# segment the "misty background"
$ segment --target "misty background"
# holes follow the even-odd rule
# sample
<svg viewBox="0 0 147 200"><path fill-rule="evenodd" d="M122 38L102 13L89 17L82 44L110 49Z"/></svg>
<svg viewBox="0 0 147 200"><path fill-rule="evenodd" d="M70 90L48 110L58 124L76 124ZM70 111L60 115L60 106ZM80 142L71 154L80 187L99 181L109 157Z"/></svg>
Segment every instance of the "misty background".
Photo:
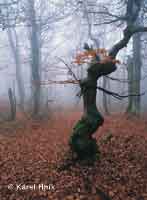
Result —
<svg viewBox="0 0 147 200"><path fill-rule="evenodd" d="M84 51L83 47L85 43L92 45L94 49L100 48L104 48L108 50L122 37L122 31L127 22L122 18L125 12L126 5L125 1L114 0L110 1L86 0L82 1L72 0L20 0L16 1L8 0L0 0L0 102L6 105L9 105L8 89L11 88L16 98L16 102L18 109L25 111L30 111L35 113L40 112L48 112L52 110L68 108L69 109L79 109L82 107L81 100L77 95L80 90L79 86L74 84L67 84L51 83L51 81L61 81L74 79L66 65L67 64L74 73L78 79L85 77L87 65L85 64L79 66L73 62L78 53ZM121 62L117 66L117 71L110 76L117 80L113 80L107 77L101 78L98 83L98 85L115 92L124 95L131 93L136 94L140 94L146 91L147 79L147 50L147 37L146 33L134 34L127 47L120 52L118 58ZM99 91L97 92L97 104L99 109L104 112L125 112L131 103L131 112L135 113L147 111L147 93L139 97L129 97L120 101ZM142 10L138 20L139 24L146 24L146 1L142 2ZM135 71L131 71L131 66L134 66Z"/></svg>

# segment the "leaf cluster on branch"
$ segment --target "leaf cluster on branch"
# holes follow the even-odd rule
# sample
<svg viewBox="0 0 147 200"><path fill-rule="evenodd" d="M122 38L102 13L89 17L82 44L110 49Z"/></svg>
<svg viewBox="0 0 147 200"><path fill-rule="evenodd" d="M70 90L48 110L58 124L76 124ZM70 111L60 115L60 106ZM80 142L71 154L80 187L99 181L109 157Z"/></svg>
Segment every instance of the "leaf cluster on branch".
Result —
<svg viewBox="0 0 147 200"><path fill-rule="evenodd" d="M109 62L111 62L115 64L120 64L120 61L112 58L112 57L108 55L108 51L106 49L102 48L97 48L99 49L94 49L87 51L82 52L76 55L76 57L74 61L74 63L78 64L78 65L86 63L91 62L92 59L96 60L94 59L98 56L100 58L99 62L98 59L96 62L101 64L105 64Z"/></svg>

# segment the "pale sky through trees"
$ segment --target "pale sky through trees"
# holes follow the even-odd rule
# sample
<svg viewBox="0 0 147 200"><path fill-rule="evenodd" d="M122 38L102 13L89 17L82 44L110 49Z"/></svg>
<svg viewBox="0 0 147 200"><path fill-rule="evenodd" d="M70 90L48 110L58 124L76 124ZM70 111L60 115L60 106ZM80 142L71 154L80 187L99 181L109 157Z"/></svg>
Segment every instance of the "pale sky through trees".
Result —
<svg viewBox="0 0 147 200"><path fill-rule="evenodd" d="M42 45L41 49L42 53L41 60L42 58L42 67L53 68L57 66L66 68L62 62L59 62L58 57L62 58L66 63L70 64L76 55L78 51L83 51L83 47L84 43L88 41L90 45L94 42L89 38L88 33L88 26L86 20L84 12L83 14L82 6L78 4L78 10L75 6L77 1L51 0L53 1L42 0L44 1L35 0L36 10L36 15L45 19L49 16L48 24L43 30L41 34L41 39ZM0 94L7 97L7 88L13 86L15 79L15 66L14 61L11 50L10 51L7 35L7 30L0 30L1 34L0 41L0 70L1 87ZM93 24L96 22L94 21L90 14L90 18L92 25L92 33L101 43L101 47L108 49L116 43L122 36L123 25L118 27L112 24L106 24L98 26ZM30 94L29 90L30 86L29 79L30 81L30 70L29 66L30 58L30 48L29 44L28 31L26 26L16 27L16 28L20 49L20 56L21 60L22 70L25 75L23 78L29 95ZM120 51L118 58L121 62L121 64L116 72L112 76L119 78L127 78L126 64L127 56L132 54L132 38L127 47ZM71 97L76 99L76 92L75 86L54 86L58 88L56 93L54 93L55 97L57 95L56 99L58 99L58 95L62 95L64 103L64 98L70 100ZM70 77L67 69L63 70L63 74L59 75L61 70L57 70L57 76L56 73L56 69L47 73L46 77L54 79L66 79ZM118 9L114 10L115 6L117 7L116 0L110 1L108 0L104 2L102 1L87 1L90 2L96 2L102 5L109 5L109 11L111 12L115 11L115 15L120 14ZM122 93L127 91L127 84L123 84L111 81L110 84L111 89L116 91L120 91L120 87ZM61 20L57 19L54 22L54 18L58 18L59 14L61 14L61 10L67 16ZM145 91L146 80L145 78L142 82L142 90ZM126 100L117 103L118 107L125 107L123 102L126 102ZM142 97L143 106L146 102L147 95ZM52 18L52 13L56 12L57 9L57 15ZM146 70L142 71L142 77L146 76L145 72ZM122 9L122 15L125 10ZM22 2L26 2L26 0L22 0ZM78 67L79 72L81 67ZM112 97L112 102L115 101ZM6 2L2 0L0 2ZM101 21L101 19L97 21Z"/></svg>

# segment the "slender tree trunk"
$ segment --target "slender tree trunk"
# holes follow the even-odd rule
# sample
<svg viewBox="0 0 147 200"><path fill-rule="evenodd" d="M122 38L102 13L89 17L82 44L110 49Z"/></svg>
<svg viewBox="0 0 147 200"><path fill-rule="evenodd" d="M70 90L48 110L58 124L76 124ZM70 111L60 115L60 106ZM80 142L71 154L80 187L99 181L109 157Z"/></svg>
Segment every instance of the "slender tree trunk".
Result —
<svg viewBox="0 0 147 200"><path fill-rule="evenodd" d="M104 92L103 95L103 108L105 112L105 113L109 115L110 113L109 114L108 103L108 98L106 94ZM103 77L103 88L106 89L107 87L107 81L106 77Z"/></svg>
<svg viewBox="0 0 147 200"><path fill-rule="evenodd" d="M141 35L140 33L133 36L133 58L134 74L134 89L136 94L140 94L140 88L141 72ZM141 98L140 96L136 96L135 98L134 96L135 106L135 114L138 115L140 114L140 102Z"/></svg>
<svg viewBox="0 0 147 200"><path fill-rule="evenodd" d="M141 71L141 43L140 34L137 34L133 36L133 58L129 58L128 61L128 76L129 84L128 89L130 94L140 94L140 89ZM140 113L140 105L141 97L139 96L130 96L129 99L127 111L130 114L137 115L137 117Z"/></svg>
<svg viewBox="0 0 147 200"><path fill-rule="evenodd" d="M31 65L32 78L32 82L33 102L33 114L32 112L33 117L37 117L39 113L40 109L40 96L41 92L40 77L40 48L38 36L38 29L36 21L36 16L35 9L34 0L29 0L29 5L30 9L29 11L31 26L31 35L30 39L31 47L31 56L32 60Z"/></svg>
<svg viewBox="0 0 147 200"><path fill-rule="evenodd" d="M9 120L13 121L14 120L16 119L16 102L15 95L10 87L8 90L9 101L10 103L10 116Z"/></svg>
<svg viewBox="0 0 147 200"><path fill-rule="evenodd" d="M133 94L134 89L133 88L133 78L134 80L133 75L133 61L132 57L129 56L127 62L128 79L129 83L128 84L128 90L129 94ZM127 113L130 113L134 110L135 106L133 99L133 96L129 96L128 98L128 102Z"/></svg>

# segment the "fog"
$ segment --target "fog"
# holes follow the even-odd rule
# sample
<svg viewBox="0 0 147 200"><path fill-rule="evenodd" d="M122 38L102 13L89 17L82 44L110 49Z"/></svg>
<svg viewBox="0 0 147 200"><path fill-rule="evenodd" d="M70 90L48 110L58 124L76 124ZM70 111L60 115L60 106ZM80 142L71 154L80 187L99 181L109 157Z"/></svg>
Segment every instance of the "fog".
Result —
<svg viewBox="0 0 147 200"><path fill-rule="evenodd" d="M88 11L94 8L88 4L98 4L98 1L86 1L82 4L80 1L34 0L22 0L17 3L2 0L0 4L1 13L0 46L0 102L4 102L9 105L8 90L10 88L15 91L16 99L16 103L20 105L19 79L21 79L24 85L25 95L25 105L26 109L31 104L33 96L32 91L32 66L37 64L40 77L40 83L42 91L41 100L42 107L47 101L50 108L59 109L65 108L78 109L82 108L82 100L76 95L80 90L79 85L71 84L50 83L49 81L66 81L74 78L73 77L66 65L67 64L78 78L79 79L86 77L86 70L88 65L84 64L79 66L73 62L77 54L84 51L83 47L85 42L97 49L95 41L96 39L99 44L99 48L109 49L118 41L122 38L123 30L125 23L120 25L113 23L103 23L103 16L98 15L98 16L93 15ZM109 76L115 78L122 80L128 80L127 62L128 56L133 56L133 41L131 39L126 47L120 51L117 57L121 63L117 65L117 71L113 73ZM146 75L147 72L146 61L146 33L141 33L141 66L140 93L146 92L146 86L147 82ZM107 95L107 103L111 112L125 112L128 105L128 98L121 100L115 99L114 97ZM106 88L121 95L126 95L129 93L128 88L128 82L122 82L107 79ZM100 110L104 113L103 102L103 91L97 91L97 104ZM146 113L147 107L147 94L140 96L141 102L141 111ZM98 86L103 86L103 76L98 82ZM36 58L32 56L36 53L36 47L38 50L37 57L38 61L32 60ZM100 0L100 4L108 5L106 1L103 4ZM113 9L114 14L117 14L117 10ZM17 61L15 56L17 51ZM95 25L96 23L100 23L100 25ZM87 11L83 10L87 7ZM18 71L18 65L19 67L19 74ZM122 9L122 15L124 10ZM37 41L37 44L33 43ZM64 64L61 59L65 62ZM113 1L114 3L118 1Z"/></svg>

